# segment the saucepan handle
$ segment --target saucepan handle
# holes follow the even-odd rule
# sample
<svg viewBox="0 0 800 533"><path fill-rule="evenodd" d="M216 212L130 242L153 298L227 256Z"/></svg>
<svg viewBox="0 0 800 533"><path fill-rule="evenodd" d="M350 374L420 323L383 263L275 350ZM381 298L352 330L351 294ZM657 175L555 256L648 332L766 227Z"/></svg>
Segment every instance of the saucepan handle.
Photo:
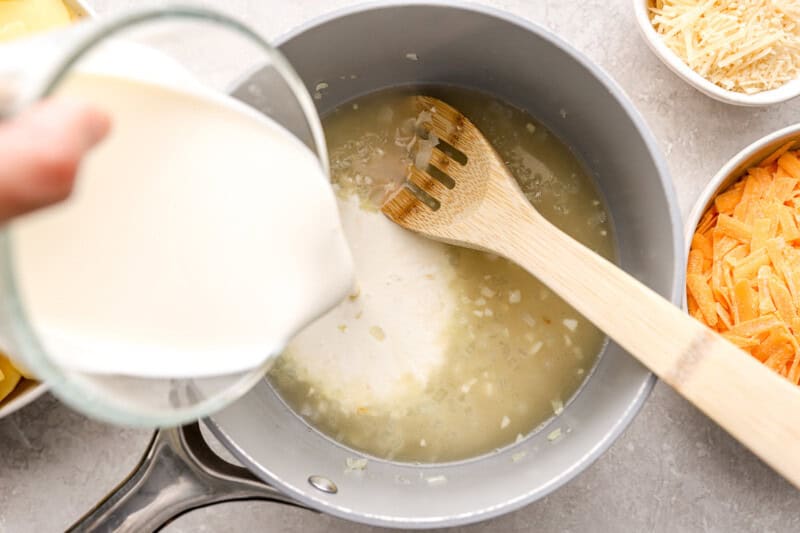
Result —
<svg viewBox="0 0 800 533"><path fill-rule="evenodd" d="M220 502L248 500L264 500L302 507L303 505L261 481L245 468L233 465L222 459L210 449L201 433L199 425L195 423L184 427L158 430L139 464L123 482L90 511L69 528L68 532L98 532L137 533L157 531L179 516L189 511Z"/></svg>

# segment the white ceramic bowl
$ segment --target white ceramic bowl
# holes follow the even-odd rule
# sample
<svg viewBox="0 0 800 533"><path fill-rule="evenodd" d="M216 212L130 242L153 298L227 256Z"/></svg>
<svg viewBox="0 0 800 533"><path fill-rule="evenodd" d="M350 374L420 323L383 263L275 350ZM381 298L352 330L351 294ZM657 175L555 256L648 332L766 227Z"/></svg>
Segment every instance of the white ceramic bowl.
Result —
<svg viewBox="0 0 800 533"><path fill-rule="evenodd" d="M680 57L667 47L660 35L653 28L648 12L648 7L652 0L633 0L633 4L637 23L646 43L655 54L664 64L685 81L703 93L715 99L729 104L741 106L763 106L777 104L791 99L800 96L800 79L789 82L777 89L758 93L752 95L726 90L713 83L691 69Z"/></svg>
<svg viewBox="0 0 800 533"><path fill-rule="evenodd" d="M0 402L0 419L7 416L34 401L47 391L46 385L40 382L28 380L23 380L10 395ZM92 8L83 0L65 0L65 3L72 12L77 16L81 18L93 18L97 15Z"/></svg>

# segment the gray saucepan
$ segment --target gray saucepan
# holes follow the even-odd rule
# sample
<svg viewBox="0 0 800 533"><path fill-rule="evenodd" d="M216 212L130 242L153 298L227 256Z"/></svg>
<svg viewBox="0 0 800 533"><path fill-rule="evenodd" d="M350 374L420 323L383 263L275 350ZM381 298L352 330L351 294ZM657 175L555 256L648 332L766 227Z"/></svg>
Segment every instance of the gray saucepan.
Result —
<svg viewBox="0 0 800 533"><path fill-rule="evenodd" d="M455 463L419 466L371 459L364 471L346 471L346 459L359 455L311 429L283 403L265 380L238 402L206 421L208 428L246 468L233 467L215 456L205 444L197 426L159 431L137 470L111 495L73 527L79 531L153 531L180 513L219 501L260 498L303 506L350 520L384 526L410 528L441 527L476 522L507 513L547 495L577 475L609 447L640 409L655 381L653 375L615 344L610 343L584 386L562 414L518 444L479 458ZM645 123L614 81L574 49L543 28L498 11L457 2L392 2L374 3L338 11L300 27L277 42L312 93L322 81L328 84L317 103L321 114L357 96L386 87L414 84L454 85L486 92L531 112L572 147L590 169L610 209L616 233L621 266L674 303L680 303L683 261L682 229L667 168ZM243 80L234 95L259 107L272 104L259 101L258 84L271 82L260 71ZM563 436L554 442L546 437L558 427Z"/></svg>

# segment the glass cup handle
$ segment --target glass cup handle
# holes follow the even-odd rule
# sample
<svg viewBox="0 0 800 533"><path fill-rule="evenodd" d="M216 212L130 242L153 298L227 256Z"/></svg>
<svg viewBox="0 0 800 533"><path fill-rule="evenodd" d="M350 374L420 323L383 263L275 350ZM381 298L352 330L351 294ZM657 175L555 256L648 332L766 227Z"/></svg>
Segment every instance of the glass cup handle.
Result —
<svg viewBox="0 0 800 533"><path fill-rule="evenodd" d="M213 452L204 440L198 423L181 427L156 431L142 459L127 478L91 510L68 529L69 533L110 532L124 533L157 531L172 520L189 511L221 502L249 500L264 500L308 509L303 505L263 482L246 469L229 463Z"/></svg>

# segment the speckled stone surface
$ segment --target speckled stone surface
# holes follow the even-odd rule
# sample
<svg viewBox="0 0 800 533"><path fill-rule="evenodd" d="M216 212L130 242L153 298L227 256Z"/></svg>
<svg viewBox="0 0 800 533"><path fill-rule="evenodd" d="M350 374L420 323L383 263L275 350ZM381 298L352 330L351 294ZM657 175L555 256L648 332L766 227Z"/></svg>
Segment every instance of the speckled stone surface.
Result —
<svg viewBox="0 0 800 533"><path fill-rule="evenodd" d="M800 494L663 384L658 384L640 415L610 451L574 481L546 499L510 515L486 523L452 530L473 533L537 531L542 532L800 532ZM549 27L605 68L624 88L653 129L668 160L684 217L704 184L727 159L750 142L778 128L800 120L800 100L769 109L735 108L716 102L693 90L668 71L646 48L637 33L629 0L496 0L484 2ZM0 423L0 532L60 532L124 477L138 459L150 437L149 432L115 428L84 419L47 396ZM220 505L185 515L166 528L167 533L256 531L293 532L367 532L375 529L273 504L239 503ZM212 3L250 22L267 36L274 36L320 13L354 3L346 0L220 0ZM94 0L100 14L139 3L134 0Z"/></svg>

